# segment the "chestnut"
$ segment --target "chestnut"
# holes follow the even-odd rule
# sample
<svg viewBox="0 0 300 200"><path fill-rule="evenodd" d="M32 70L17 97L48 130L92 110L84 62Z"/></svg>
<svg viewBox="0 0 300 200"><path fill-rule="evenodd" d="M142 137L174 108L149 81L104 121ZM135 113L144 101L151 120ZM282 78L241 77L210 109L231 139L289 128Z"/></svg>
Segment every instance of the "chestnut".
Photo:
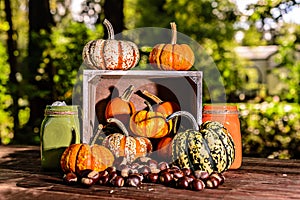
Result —
<svg viewBox="0 0 300 200"><path fill-rule="evenodd" d="M177 166L175 165L171 165L173 166L169 169L174 170L182 170Z"/></svg>
<svg viewBox="0 0 300 200"><path fill-rule="evenodd" d="M194 176L199 179L204 180L206 180L210 176L208 172L200 170L196 170L195 172L194 170Z"/></svg>
<svg viewBox="0 0 300 200"><path fill-rule="evenodd" d="M117 176L118 176L117 172L115 171L111 171L113 172L109 173L109 180L111 180L115 178Z"/></svg>
<svg viewBox="0 0 300 200"><path fill-rule="evenodd" d="M143 165L139 168L138 167L138 172L144 175L145 176L151 172L151 170L149 166Z"/></svg>
<svg viewBox="0 0 300 200"><path fill-rule="evenodd" d="M167 162L163 161L159 163L158 164L158 169L162 170L169 169L169 164Z"/></svg>
<svg viewBox="0 0 300 200"><path fill-rule="evenodd" d="M171 183L174 179L173 180L173 176L170 172L164 171L166 172L160 173L159 178L160 183L165 184L163 185L167 185Z"/></svg>
<svg viewBox="0 0 300 200"><path fill-rule="evenodd" d="M160 173L160 169L156 168L150 168L152 174L153 173Z"/></svg>
<svg viewBox="0 0 300 200"><path fill-rule="evenodd" d="M147 165L151 168L149 169L158 168L158 162L156 160L152 159L150 160L148 160L147 163Z"/></svg>
<svg viewBox="0 0 300 200"><path fill-rule="evenodd" d="M109 176L107 173L106 175L100 176L99 180L98 181L99 184L102 185L106 185L109 181Z"/></svg>
<svg viewBox="0 0 300 200"><path fill-rule="evenodd" d="M128 177L130 169L128 166L126 167L124 167L121 171L120 173L122 177L126 178L127 177Z"/></svg>
<svg viewBox="0 0 300 200"><path fill-rule="evenodd" d="M217 188L220 184L219 180L215 177L212 176L208 178L205 182L206 187L212 189Z"/></svg>
<svg viewBox="0 0 300 200"><path fill-rule="evenodd" d="M106 185L108 183L109 179L109 175L108 171L104 170L104 171L99 172L99 178L98 183L101 185Z"/></svg>
<svg viewBox="0 0 300 200"><path fill-rule="evenodd" d="M221 185L225 182L225 178L223 174L218 172L214 172L209 176L212 177L216 177L214 178L218 179L219 183L219 185Z"/></svg>
<svg viewBox="0 0 300 200"><path fill-rule="evenodd" d="M82 179L81 177L81 182L84 186L88 186L89 187L93 185L95 183L93 179L85 177L83 177Z"/></svg>
<svg viewBox="0 0 300 200"><path fill-rule="evenodd" d="M130 174L126 180L126 185L130 186L137 187L141 184L141 179L138 175L134 174L131 174L131 176Z"/></svg>
<svg viewBox="0 0 300 200"><path fill-rule="evenodd" d="M157 183L159 178L159 174L157 173L149 173L147 176L147 181L151 183Z"/></svg>
<svg viewBox="0 0 300 200"><path fill-rule="evenodd" d="M136 162L143 164L147 164L149 162L147 161L153 160L149 157L138 157L136 160Z"/></svg>
<svg viewBox="0 0 300 200"><path fill-rule="evenodd" d="M83 182L87 184L88 186L90 181L91 179L92 181L91 185L92 184L93 184L97 182L99 180L100 176L99 172L97 171L95 171L90 169L86 169L80 172L81 179L85 179L80 182L84 183ZM89 179L90 179L90 180L86 180Z"/></svg>
<svg viewBox="0 0 300 200"><path fill-rule="evenodd" d="M112 166L105 169L110 175L112 172L116 172L116 167Z"/></svg>
<svg viewBox="0 0 300 200"><path fill-rule="evenodd" d="M189 175L184 176L186 177L189 183L193 181L195 179L197 179L191 174Z"/></svg>
<svg viewBox="0 0 300 200"><path fill-rule="evenodd" d="M183 177L184 175L183 171L179 170L173 170L172 173L175 180L176 178L176 180Z"/></svg>
<svg viewBox="0 0 300 200"><path fill-rule="evenodd" d="M183 175L188 176L192 174L192 170L189 168L182 168L181 171L185 174Z"/></svg>
<svg viewBox="0 0 300 200"><path fill-rule="evenodd" d="M130 176L137 176L140 180L141 183L144 179L144 178L143 174L138 173L134 173L129 175Z"/></svg>
<svg viewBox="0 0 300 200"><path fill-rule="evenodd" d="M138 173L138 169L134 168L130 168L128 171L129 176L131 174L133 174Z"/></svg>
<svg viewBox="0 0 300 200"><path fill-rule="evenodd" d="M189 183L190 183L188 179L188 177L184 176L180 178L179 178L177 182L176 181L176 186L181 189L188 189L189 187Z"/></svg>
<svg viewBox="0 0 300 200"><path fill-rule="evenodd" d="M63 182L69 185L73 185L77 183L78 179L76 174L72 172L66 174L64 174L63 178Z"/></svg>
<svg viewBox="0 0 300 200"><path fill-rule="evenodd" d="M90 178L95 181L95 182L99 179L100 175L98 171L93 171L95 170L92 171L86 175L88 176L86 177Z"/></svg>
<svg viewBox="0 0 300 200"><path fill-rule="evenodd" d="M113 186L120 187L124 186L124 182L125 182L123 177L121 176L117 176L113 178L110 182Z"/></svg>
<svg viewBox="0 0 300 200"><path fill-rule="evenodd" d="M191 186L192 190L197 191L202 191L205 187L205 183L200 179L194 179L191 184Z"/></svg>
<svg viewBox="0 0 300 200"><path fill-rule="evenodd" d="M160 174L167 172L172 173L173 173L173 170L172 170L168 168L162 170L158 169Z"/></svg>

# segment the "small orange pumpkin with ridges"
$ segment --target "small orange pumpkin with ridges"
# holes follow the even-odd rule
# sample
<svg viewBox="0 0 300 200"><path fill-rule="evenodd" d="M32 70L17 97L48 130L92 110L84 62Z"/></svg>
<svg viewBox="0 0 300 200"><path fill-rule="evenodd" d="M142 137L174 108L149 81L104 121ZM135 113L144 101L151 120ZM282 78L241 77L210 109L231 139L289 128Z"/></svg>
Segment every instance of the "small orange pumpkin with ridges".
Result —
<svg viewBox="0 0 300 200"><path fill-rule="evenodd" d="M101 145L93 144L95 145L81 144L71 144L64 152L61 157L60 163L62 169L64 173L70 173L68 172L78 173L83 170L88 169L94 170L97 171L102 171L106 169L108 167L112 166L114 161L114 156L111 151L107 148Z"/></svg>
<svg viewBox="0 0 300 200"><path fill-rule="evenodd" d="M141 110L136 112L131 116L129 124L130 126L131 131L136 135L149 138L161 138L169 134L173 128L173 124L172 120L166 121L166 119L167 115L163 113L154 111L152 107L148 101L145 101L145 102L150 110Z"/></svg>
<svg viewBox="0 0 300 200"><path fill-rule="evenodd" d="M179 71L188 70L193 66L195 59L194 53L193 51L188 44L177 44L177 33L176 24L173 22L171 22L172 36L171 43L167 44L156 44L150 53L149 58L150 65L151 64L162 70L175 70Z"/></svg>

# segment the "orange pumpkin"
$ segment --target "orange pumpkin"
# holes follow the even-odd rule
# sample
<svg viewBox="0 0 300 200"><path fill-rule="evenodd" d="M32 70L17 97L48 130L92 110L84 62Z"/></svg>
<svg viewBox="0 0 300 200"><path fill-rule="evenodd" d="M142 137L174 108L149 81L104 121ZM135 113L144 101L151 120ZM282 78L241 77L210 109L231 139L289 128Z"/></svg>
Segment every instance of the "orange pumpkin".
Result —
<svg viewBox="0 0 300 200"><path fill-rule="evenodd" d="M112 25L106 18L103 23L108 30L108 40L101 39L95 40L90 41L84 46L82 54L83 60L86 66L91 69L114 70L127 70L132 68L136 66L138 62L140 57L139 50L136 44L130 41L120 40L114 40L114 31Z"/></svg>
<svg viewBox="0 0 300 200"><path fill-rule="evenodd" d="M166 119L167 115L159 112L153 111L152 107L149 102L145 101L145 102L150 110L141 110L136 112L131 116L130 121L130 128L133 133L139 136L150 138L160 138L165 136L169 134L172 129L173 125L173 124L172 120L171 120L167 122Z"/></svg>
<svg viewBox="0 0 300 200"><path fill-rule="evenodd" d="M168 136L161 138L158 143L156 147L156 153L158 157L158 160L165 161L169 162L172 161L172 137Z"/></svg>
<svg viewBox="0 0 300 200"><path fill-rule="evenodd" d="M120 120L124 123L128 124L128 122L130 117L136 110L134 105L130 100L131 97L134 89L134 85L130 85L123 93L120 97L116 97L110 100L106 106L105 112L105 116L106 120L110 118L116 118Z"/></svg>
<svg viewBox="0 0 300 200"><path fill-rule="evenodd" d="M163 113L167 115L169 115L175 112L180 110L180 108L178 104L172 101L163 101L158 97L155 95L151 93L146 90L143 90L142 93L146 96L152 100L157 104L153 106L153 110L159 112Z"/></svg>
<svg viewBox="0 0 300 200"><path fill-rule="evenodd" d="M87 144L71 144L64 152L61 157L60 164L63 171L65 173L73 172L74 173L80 173L80 171L87 169L89 169L97 171L102 171L106 169L108 167L112 166L114 161L114 157L111 151L107 148L101 145L97 145L97 144L91 146Z"/></svg>
<svg viewBox="0 0 300 200"><path fill-rule="evenodd" d="M139 157L143 157L152 152L152 146L151 142L148 138L142 137L137 137L129 136L129 134L123 123L119 120L115 118L109 118L107 121L110 123L114 123L118 125L118 127L122 130L123 134L121 133L114 133L109 135L103 140L102 145L110 149L116 158L120 157L124 157L126 159L127 163L130 163Z"/></svg>
<svg viewBox="0 0 300 200"><path fill-rule="evenodd" d="M195 59L194 54L192 50L189 45L185 44L176 44L177 40L177 34L176 25L173 21L171 24L172 33L172 37L171 44L156 44L150 53L149 58L149 62L153 65L162 70L188 70L193 66Z"/></svg>

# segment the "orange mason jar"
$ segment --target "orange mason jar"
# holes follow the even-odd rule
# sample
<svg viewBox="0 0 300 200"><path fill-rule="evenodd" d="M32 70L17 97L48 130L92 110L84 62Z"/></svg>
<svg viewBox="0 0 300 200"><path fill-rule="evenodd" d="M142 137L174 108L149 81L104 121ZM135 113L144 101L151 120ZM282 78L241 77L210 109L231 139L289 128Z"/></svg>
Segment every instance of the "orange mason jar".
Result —
<svg viewBox="0 0 300 200"><path fill-rule="evenodd" d="M240 122L238 116L238 110L236 105L224 105L214 104L210 104L208 105L204 105L203 108L202 122L209 121L217 121L221 123L226 127L233 139L235 146L235 158L233 163L230 168L231 169L237 169L241 166L242 162L242 143L241 139Z"/></svg>

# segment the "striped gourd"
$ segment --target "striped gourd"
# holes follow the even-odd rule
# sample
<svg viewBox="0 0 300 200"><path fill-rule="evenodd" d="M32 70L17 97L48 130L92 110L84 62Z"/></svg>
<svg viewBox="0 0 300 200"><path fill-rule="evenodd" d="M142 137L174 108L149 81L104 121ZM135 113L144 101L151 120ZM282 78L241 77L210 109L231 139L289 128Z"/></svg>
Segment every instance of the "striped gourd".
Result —
<svg viewBox="0 0 300 200"><path fill-rule="evenodd" d="M136 66L139 60L140 55L139 54L139 50L136 44L130 41L122 40L114 40L114 32L112 26L109 21L105 19L103 23L107 27L108 31L108 40L101 39L89 41L84 47L83 50L82 55L84 63L87 67L91 69L114 70L128 70Z"/></svg>
<svg viewBox="0 0 300 200"><path fill-rule="evenodd" d="M113 123L117 125L121 130L124 133L114 133L109 135L103 140L102 145L110 149L116 158L120 157L124 157L126 159L126 163L130 163L134 161L136 158L145 156L152 152L152 144L150 140L148 138L144 137L137 137L129 136L129 134L124 124L119 120L115 118L110 118L106 120L110 123Z"/></svg>
<svg viewBox="0 0 300 200"><path fill-rule="evenodd" d="M214 171L223 172L229 168L233 162L234 158L234 143L232 138L227 130L221 123L214 121L208 121L200 125L200 129L194 117L190 113L183 111L179 111L172 114L167 118L168 120L176 116L183 116L187 117L192 121L193 125L193 129L189 129L182 132L177 133L174 137L172 141L172 159L175 164L182 168L190 168L193 170L202 170L211 173Z"/></svg>

